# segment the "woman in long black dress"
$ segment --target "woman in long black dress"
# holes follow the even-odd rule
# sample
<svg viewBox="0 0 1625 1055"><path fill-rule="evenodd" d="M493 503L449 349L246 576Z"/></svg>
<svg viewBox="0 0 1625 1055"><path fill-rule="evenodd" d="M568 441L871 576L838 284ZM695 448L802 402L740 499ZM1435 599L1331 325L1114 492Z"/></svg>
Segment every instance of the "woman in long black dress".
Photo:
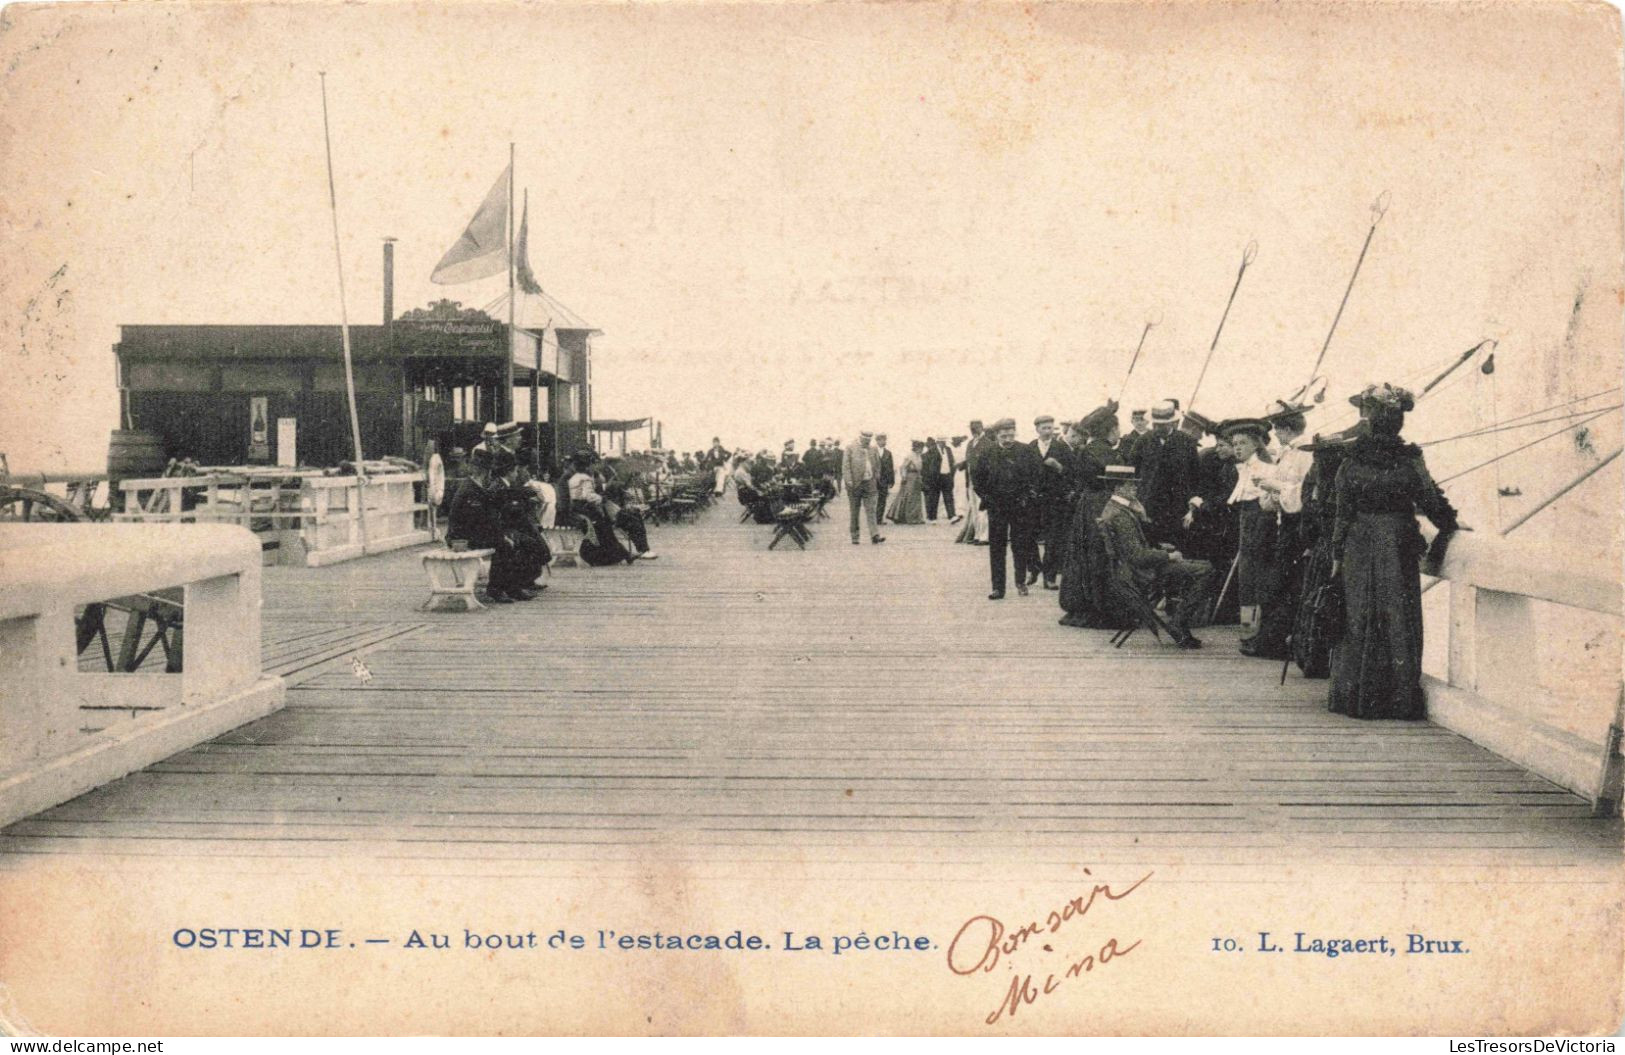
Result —
<svg viewBox="0 0 1625 1055"><path fill-rule="evenodd" d="M1109 569L1098 521L1112 493L1100 480L1107 466L1122 464L1115 447L1118 441L1117 403L1109 402L1085 415L1074 427L1090 438L1076 450L1078 495L1068 533L1058 602L1066 614L1059 620L1062 625L1085 628L1116 628L1115 608L1105 599Z"/></svg>
<svg viewBox="0 0 1625 1055"><path fill-rule="evenodd" d="M1344 634L1333 650L1329 709L1360 719L1422 719L1425 715L1425 700L1420 683L1423 636L1419 572L1425 545L1415 518L1419 512L1432 520L1444 542L1458 527L1457 514L1429 474L1420 449L1400 439L1405 413L1415 405L1410 392L1386 385L1369 387L1351 400L1366 414L1370 434L1356 438L1335 480L1334 574L1342 574L1346 613Z"/></svg>

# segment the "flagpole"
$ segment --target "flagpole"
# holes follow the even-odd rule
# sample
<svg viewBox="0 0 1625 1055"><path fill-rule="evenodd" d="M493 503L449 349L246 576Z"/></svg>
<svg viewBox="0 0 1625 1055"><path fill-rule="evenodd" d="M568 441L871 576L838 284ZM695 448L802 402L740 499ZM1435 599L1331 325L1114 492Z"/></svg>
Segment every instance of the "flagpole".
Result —
<svg viewBox="0 0 1625 1055"><path fill-rule="evenodd" d="M503 404L506 410L502 420L511 421L516 417L513 412L514 366L513 359L516 335L515 257L514 250L515 234L514 185L515 144L510 141L510 154L508 204L508 256L509 294L510 308L508 353L506 357L505 370L506 383Z"/></svg>
<svg viewBox="0 0 1625 1055"><path fill-rule="evenodd" d="M356 470L357 520L359 540L364 553L367 547L366 504L364 489L366 482L361 435L359 426L350 337L347 319L347 312L335 186L332 161L327 99L325 88L325 71L320 73L326 159L335 250L341 318L341 337L349 414Z"/></svg>
<svg viewBox="0 0 1625 1055"><path fill-rule="evenodd" d="M542 366L542 355L545 342L546 329L545 324L535 347L530 397L530 414L532 426L532 472L539 476L541 469L540 434L539 419L539 377ZM528 187L524 199L524 215L527 232L527 268L529 263L528 258ZM517 257L512 265L517 272Z"/></svg>

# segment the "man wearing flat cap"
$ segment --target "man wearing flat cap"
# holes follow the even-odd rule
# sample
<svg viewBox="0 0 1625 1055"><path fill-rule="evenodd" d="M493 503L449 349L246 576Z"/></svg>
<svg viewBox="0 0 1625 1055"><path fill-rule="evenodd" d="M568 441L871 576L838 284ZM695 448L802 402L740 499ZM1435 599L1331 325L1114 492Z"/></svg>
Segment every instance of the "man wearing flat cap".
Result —
<svg viewBox="0 0 1625 1055"><path fill-rule="evenodd" d="M1187 649L1201 648L1201 643L1190 631L1191 622L1205 606L1214 575L1213 565L1201 560L1187 560L1176 548L1154 545L1147 539L1145 510L1138 500L1136 472L1130 466L1109 466L1101 480L1114 490L1099 519L1109 570L1108 602L1120 607L1115 614L1121 625L1133 625L1141 618L1137 610L1151 593L1160 592L1166 599L1166 612L1178 646Z"/></svg>
<svg viewBox="0 0 1625 1055"><path fill-rule="evenodd" d="M1034 447L1015 441L1016 426L1013 419L1004 418L990 428L995 440L979 454L973 483L987 514L992 590L988 599L997 600L1004 598L1006 583L1006 548L1010 548L1015 568L1017 593L1025 597L1030 575L1036 575L1039 564L1036 543L1037 491L1043 466Z"/></svg>
<svg viewBox="0 0 1625 1055"><path fill-rule="evenodd" d="M888 494L896 482L895 464L892 453L887 446L888 436L884 433L877 433L874 437L874 452L876 471L876 523L885 523Z"/></svg>
<svg viewBox="0 0 1625 1055"><path fill-rule="evenodd" d="M1067 532L1072 512L1072 498L1077 468L1076 454L1056 435L1055 419L1049 415L1043 415L1034 420L1037 437L1029 446L1034 450L1041 468L1037 480L1036 541L1042 549L1041 565L1044 589L1058 590L1057 579L1061 572Z"/></svg>
<svg viewBox="0 0 1625 1055"><path fill-rule="evenodd" d="M872 545L885 541L877 530L876 510L877 476L877 461L875 450L871 445L872 431L862 431L858 438L845 448L842 458L842 478L847 494L850 511L850 532L853 545L860 545L860 513Z"/></svg>

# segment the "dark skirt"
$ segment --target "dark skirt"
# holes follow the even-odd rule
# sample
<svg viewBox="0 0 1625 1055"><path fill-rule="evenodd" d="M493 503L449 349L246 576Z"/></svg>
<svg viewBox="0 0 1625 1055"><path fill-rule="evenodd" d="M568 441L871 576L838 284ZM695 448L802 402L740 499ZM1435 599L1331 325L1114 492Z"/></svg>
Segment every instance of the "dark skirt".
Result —
<svg viewBox="0 0 1625 1055"><path fill-rule="evenodd" d="M1325 618L1326 614L1316 609L1316 600L1330 580L1333 555L1330 537L1322 537L1316 541L1306 565L1299 604L1291 636L1292 659L1307 678L1327 678L1330 673L1331 653L1335 642L1329 638L1328 626L1341 621Z"/></svg>
<svg viewBox="0 0 1625 1055"><path fill-rule="evenodd" d="M1107 598L1107 578L1110 572L1098 521L1110 497L1109 491L1083 491L1076 502L1067 533L1059 603L1066 614L1060 621L1063 625L1090 628L1118 628L1120 621L1116 606Z"/></svg>
<svg viewBox="0 0 1625 1055"><path fill-rule="evenodd" d="M1237 570L1237 593L1240 606L1263 605L1278 592L1279 586L1277 514L1263 510L1256 500L1238 503L1240 537Z"/></svg>
<svg viewBox="0 0 1625 1055"><path fill-rule="evenodd" d="M1423 543L1412 513L1362 513L1355 518L1345 538L1341 573L1346 597L1345 633L1332 652L1329 710L1361 719L1422 719L1425 715L1425 699L1420 685L1423 630L1419 566Z"/></svg>

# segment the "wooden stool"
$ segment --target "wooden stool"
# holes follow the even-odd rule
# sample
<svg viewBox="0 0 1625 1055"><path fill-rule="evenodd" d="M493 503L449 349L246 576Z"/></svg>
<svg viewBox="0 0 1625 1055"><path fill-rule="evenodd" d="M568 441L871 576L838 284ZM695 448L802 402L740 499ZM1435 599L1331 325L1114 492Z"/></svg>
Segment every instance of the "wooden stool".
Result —
<svg viewBox="0 0 1625 1055"><path fill-rule="evenodd" d="M461 551L437 550L422 554L422 562L430 582L431 596L420 606L420 610L439 610L442 599L449 598L462 601L464 611L482 610L484 606L475 597L475 586L481 571L483 562L495 552L490 549Z"/></svg>

